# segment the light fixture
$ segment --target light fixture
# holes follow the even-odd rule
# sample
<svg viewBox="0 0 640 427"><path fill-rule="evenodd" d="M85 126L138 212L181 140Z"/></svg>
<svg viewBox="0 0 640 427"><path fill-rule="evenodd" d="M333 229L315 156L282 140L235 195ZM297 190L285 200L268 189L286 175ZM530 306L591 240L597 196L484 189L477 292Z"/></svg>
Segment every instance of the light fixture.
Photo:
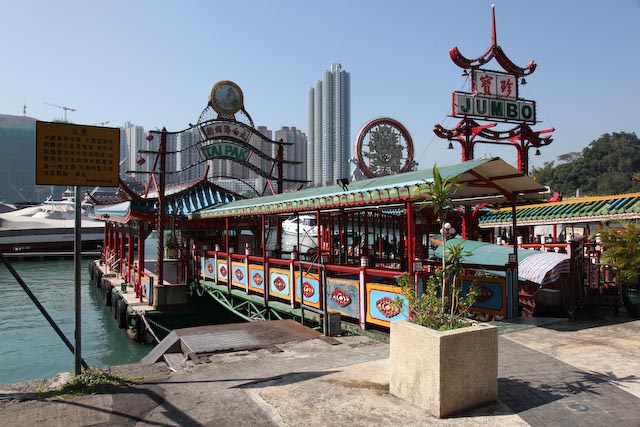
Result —
<svg viewBox="0 0 640 427"><path fill-rule="evenodd" d="M343 191L348 191L348 188L349 180L345 178L341 178L337 180L337 184L341 186Z"/></svg>
<svg viewBox="0 0 640 427"><path fill-rule="evenodd" d="M540 156L541 154L540 150L537 148L535 154L536 156Z"/></svg>
<svg viewBox="0 0 640 427"><path fill-rule="evenodd" d="M461 76L465 77L469 76L469 73L467 69L464 69L461 75Z"/></svg>
<svg viewBox="0 0 640 427"><path fill-rule="evenodd" d="M526 79L523 76L520 82L521 85L526 85L527 83Z"/></svg>
<svg viewBox="0 0 640 427"><path fill-rule="evenodd" d="M451 141L449 141L448 148L449 150L453 150L454 149L453 145Z"/></svg>

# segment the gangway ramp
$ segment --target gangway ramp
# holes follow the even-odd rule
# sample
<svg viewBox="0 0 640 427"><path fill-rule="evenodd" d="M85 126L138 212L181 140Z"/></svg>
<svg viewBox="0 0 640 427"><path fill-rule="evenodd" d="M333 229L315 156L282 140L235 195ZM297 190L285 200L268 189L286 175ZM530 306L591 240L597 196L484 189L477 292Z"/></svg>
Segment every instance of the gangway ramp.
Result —
<svg viewBox="0 0 640 427"><path fill-rule="evenodd" d="M174 330L161 341L140 363L155 363L163 359L170 365L186 357L196 359L202 356L218 353L268 348L278 344L315 339L327 339L322 334L292 320L273 320L275 321L201 326Z"/></svg>

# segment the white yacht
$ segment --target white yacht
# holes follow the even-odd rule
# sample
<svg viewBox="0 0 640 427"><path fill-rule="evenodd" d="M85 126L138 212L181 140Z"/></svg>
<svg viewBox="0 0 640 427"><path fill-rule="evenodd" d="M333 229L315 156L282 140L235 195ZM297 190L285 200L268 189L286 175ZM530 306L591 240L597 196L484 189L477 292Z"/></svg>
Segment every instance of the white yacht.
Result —
<svg viewBox="0 0 640 427"><path fill-rule="evenodd" d="M67 252L73 250L75 238L75 200L72 192L68 188L63 194L61 200L52 200L51 197L41 204L20 209L0 214L0 251L6 254L13 253L46 252ZM82 250L92 250L102 243L104 236L104 222L95 219L93 213L93 204L83 201L81 218Z"/></svg>
<svg viewBox="0 0 640 427"><path fill-rule="evenodd" d="M314 237L318 235L318 229L316 221L316 217L312 215L302 215L298 216L289 218L282 223L282 229L284 233L296 235L299 233L301 237L302 236Z"/></svg>

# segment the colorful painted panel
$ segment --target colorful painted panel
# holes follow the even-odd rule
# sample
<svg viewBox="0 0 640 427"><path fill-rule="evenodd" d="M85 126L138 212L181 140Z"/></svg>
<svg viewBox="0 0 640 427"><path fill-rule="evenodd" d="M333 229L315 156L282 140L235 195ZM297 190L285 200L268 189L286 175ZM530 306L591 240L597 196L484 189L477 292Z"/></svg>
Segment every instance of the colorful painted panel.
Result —
<svg viewBox="0 0 640 427"><path fill-rule="evenodd" d="M356 319L359 319L359 281L355 280L328 278L326 279L327 293L326 299L329 312L337 312L344 316Z"/></svg>
<svg viewBox="0 0 640 427"><path fill-rule="evenodd" d="M206 258L202 257L201 260L201 278L206 279L215 280L215 259L211 258Z"/></svg>
<svg viewBox="0 0 640 427"><path fill-rule="evenodd" d="M284 269L272 268L269 272L269 293L270 295L286 299L289 299L291 291L290 283L291 283L289 270Z"/></svg>
<svg viewBox="0 0 640 427"><path fill-rule="evenodd" d="M366 321L372 323L383 326L389 327L391 321L407 319L407 314L406 310L400 311L398 307L395 307L393 303L398 295L405 300L405 308L407 305L406 299L400 295L400 288L396 286L384 285L373 283L366 283L367 306Z"/></svg>
<svg viewBox="0 0 640 427"><path fill-rule="evenodd" d="M231 277L232 281L231 282L232 286L238 287L246 290L248 280L247 269L245 263L243 262L232 261L231 266L232 264L232 273Z"/></svg>
<svg viewBox="0 0 640 427"><path fill-rule="evenodd" d="M217 281L220 282L224 283L228 283L229 277L229 268L227 263L227 259L223 260L218 259L217 262Z"/></svg>
<svg viewBox="0 0 640 427"><path fill-rule="evenodd" d="M264 295L265 282L264 277L264 267L261 265L249 265L249 289L253 291L257 292Z"/></svg>
<svg viewBox="0 0 640 427"><path fill-rule="evenodd" d="M123 280L127 283L135 283L135 269L132 267L124 266Z"/></svg>
<svg viewBox="0 0 640 427"><path fill-rule="evenodd" d="M149 293L150 289L150 278L146 276L142 276L141 279L141 288L142 296L148 298Z"/></svg>
<svg viewBox="0 0 640 427"><path fill-rule="evenodd" d="M319 278L318 274L303 272L301 281L300 271L295 272L296 293L295 297L297 302L301 302L303 295L305 304L316 308L320 308L320 294L321 294Z"/></svg>
<svg viewBox="0 0 640 427"><path fill-rule="evenodd" d="M482 278L467 276L463 276L462 281L461 296L465 297L470 287L474 282L479 288L479 293L476 301L472 307L472 311L480 313L507 316L506 299L506 288L505 279L499 278Z"/></svg>

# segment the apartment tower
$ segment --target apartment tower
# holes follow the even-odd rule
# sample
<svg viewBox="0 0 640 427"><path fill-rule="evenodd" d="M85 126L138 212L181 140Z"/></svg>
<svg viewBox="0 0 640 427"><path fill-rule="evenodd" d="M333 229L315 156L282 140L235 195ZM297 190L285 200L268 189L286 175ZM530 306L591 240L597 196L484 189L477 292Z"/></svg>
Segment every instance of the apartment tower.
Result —
<svg viewBox="0 0 640 427"><path fill-rule="evenodd" d="M339 178L349 178L350 138L350 74L342 69L341 64L332 64L331 69L324 72L321 80L317 81L308 93L308 123L307 178L312 186L319 186L334 185Z"/></svg>

